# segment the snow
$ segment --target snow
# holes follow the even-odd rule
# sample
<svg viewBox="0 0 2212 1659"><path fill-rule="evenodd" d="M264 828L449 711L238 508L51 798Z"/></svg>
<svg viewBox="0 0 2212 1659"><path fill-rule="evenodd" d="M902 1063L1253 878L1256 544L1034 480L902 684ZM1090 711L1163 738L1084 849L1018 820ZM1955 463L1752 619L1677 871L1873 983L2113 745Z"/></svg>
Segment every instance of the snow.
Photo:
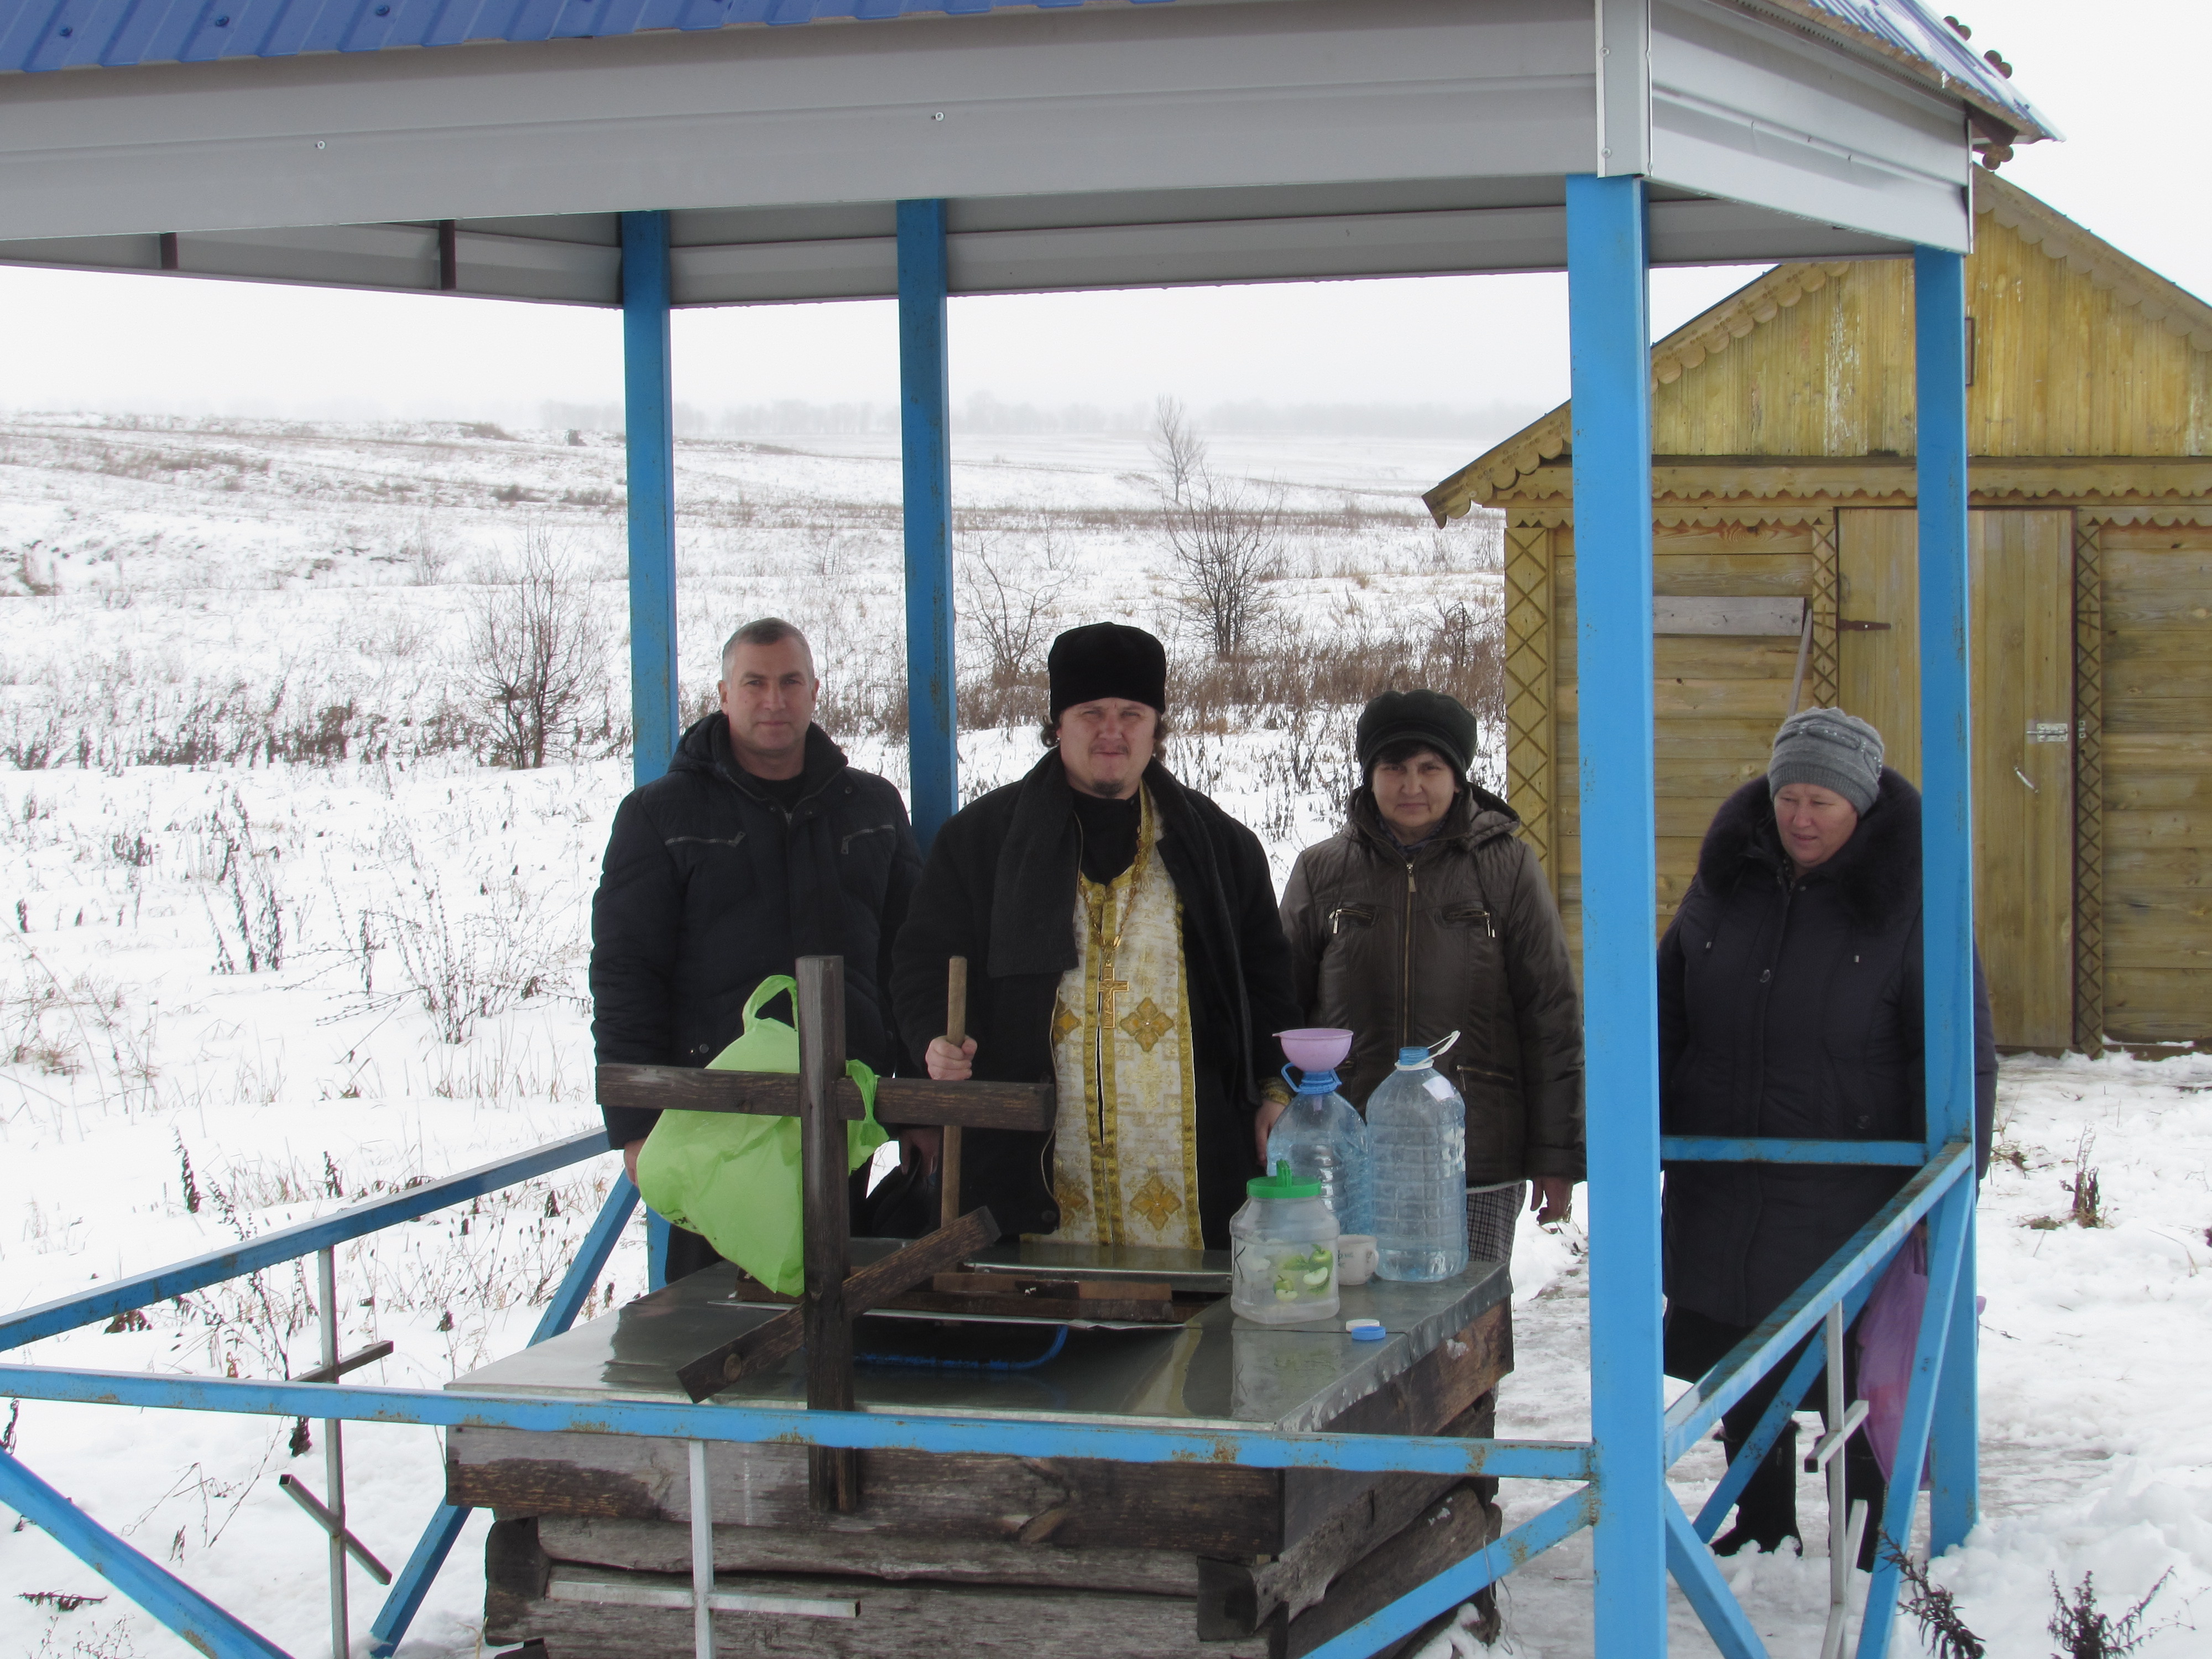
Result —
<svg viewBox="0 0 2212 1659"><path fill-rule="evenodd" d="M0 842L16 878L0 907L0 1304L20 1308L594 1126L582 967L595 866L628 777L619 442L598 433L47 416L0 420ZM2094 1571L2106 1608L2122 1610L2172 1569L2151 1616L2182 1615L2212 1580L2212 1498L2203 1419L2212 1059L2008 1060L2001 1158L1983 1198L1984 1520L1964 1550L1934 1566L1994 1655L2048 1653L2049 1579ZM882 715L902 664L897 453L889 438L770 437L679 444L679 616L685 706L707 694L720 639L743 617L781 611L810 629L854 759L904 783L903 754ZM321 1535L276 1486L287 1470L321 1491L321 1446L295 1458L291 1422L31 1402L11 1431L30 1468L293 1653L327 1647ZM1468 458L1442 443L1218 440L1218 466L1279 482L1292 524L1277 605L1311 637L1417 634L1446 598L1496 611L1495 525L1432 530L1415 495ZM606 1188L605 1158L342 1250L343 1347L396 1343L361 1379L426 1388L521 1345ZM1190 640L1148 517L1152 461L1137 439L983 435L955 440L963 565L998 551L1065 571L1054 624L1118 615ZM609 623L606 686L552 765L525 773L487 766L470 726L466 633L533 535L564 558ZM23 1351L31 1363L270 1376L318 1363L311 1267L149 1309L146 1330L82 1329ZM1176 738L1172 763L1261 832L1277 870L1333 826L1352 710L1276 708ZM1524 1217L1516 1262L1516 1371L1502 1393L1501 1433L1551 1437L1587 1433L1587 1306L1577 1231L1546 1234ZM190 1651L38 1530L0 1528L0 1652L151 1656ZM345 1430L352 1521L390 1565L403 1561L442 1490L434 1432L358 1424ZM1729 1565L1777 1656L1813 1651L1826 1596L1820 1498L1808 1478L1800 1498L1808 1555ZM1589 1651L1586 1536L1508 1580L1509 1652L1553 1658ZM482 1516L474 1519L402 1650L422 1659L478 1651ZM1037 750L1018 725L961 737L965 793L1019 775ZM2062 1213L2085 1130L2111 1225L2026 1225ZM643 1288L642 1231L634 1225L609 1266L600 1309ZM1709 1445L1674 1472L1692 1507L1719 1472ZM1547 1488L1507 1485L1508 1522L1534 1514ZM354 1573L356 1646L381 1598ZM1677 1599L1677 1650L1709 1645ZM2151 1659L2190 1650L2178 1627L2143 1646Z"/></svg>

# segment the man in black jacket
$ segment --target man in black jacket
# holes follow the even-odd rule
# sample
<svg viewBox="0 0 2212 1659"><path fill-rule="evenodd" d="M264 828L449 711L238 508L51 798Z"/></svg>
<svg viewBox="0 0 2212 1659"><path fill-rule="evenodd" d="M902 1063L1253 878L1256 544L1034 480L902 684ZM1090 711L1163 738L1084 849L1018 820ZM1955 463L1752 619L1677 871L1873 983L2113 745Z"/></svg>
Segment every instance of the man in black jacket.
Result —
<svg viewBox="0 0 2212 1659"><path fill-rule="evenodd" d="M839 955L845 960L848 1049L878 1072L893 1072L901 1055L885 997L890 951L920 869L920 854L899 792L883 778L855 769L811 718L819 689L807 640L790 623L769 617L742 627L724 647L719 710L685 731L666 775L631 792L617 811L593 905L591 972L596 1055L600 1062L701 1066L739 1034L743 1002L765 976L790 974L799 956ZM635 1179L637 1152L659 1115L650 1110L605 1109L609 1138ZM705 1250L704 1242L679 1233L671 1249ZM766 1012L790 1019L788 999L769 1003Z"/></svg>
<svg viewBox="0 0 2212 1659"><path fill-rule="evenodd" d="M1257 1167L1263 1091L1282 1061L1273 1033L1298 1023L1268 863L1255 836L1205 797L1182 787L1155 757L1166 699L1164 653L1158 639L1138 629L1104 623L1062 634L1050 650L1049 751L1024 780L982 796L949 821L937 836L896 948L892 986L902 1036L934 1078L1056 1083L1059 1115L1052 1133L969 1131L963 1138L960 1182L966 1202L988 1206L1004 1231L1109 1243L1225 1248L1228 1223ZM957 1048L944 1039L947 959L969 959L968 1042ZM934 1161L936 1132L907 1132L909 1155Z"/></svg>

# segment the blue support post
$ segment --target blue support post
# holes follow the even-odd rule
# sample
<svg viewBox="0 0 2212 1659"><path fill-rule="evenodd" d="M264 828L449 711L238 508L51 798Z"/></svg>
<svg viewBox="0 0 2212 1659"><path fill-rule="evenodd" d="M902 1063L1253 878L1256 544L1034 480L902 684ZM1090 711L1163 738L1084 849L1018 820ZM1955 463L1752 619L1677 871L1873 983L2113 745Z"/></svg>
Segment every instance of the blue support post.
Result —
<svg viewBox="0 0 2212 1659"><path fill-rule="evenodd" d="M1771 1451L1816 1378L1825 1370L1825 1343L1818 1338L1808 1337L1798 1358L1772 1401L1714 1490L1710 1493L1692 1524L1698 1537L1709 1541L1759 1464ZM1858 1316L1882 1268L1879 1267L1841 1300L1846 1323Z"/></svg>
<svg viewBox="0 0 2212 1659"><path fill-rule="evenodd" d="M671 295L667 216L659 211L621 214L634 781L641 786L665 773L681 729L677 655L673 505L672 391L670 326Z"/></svg>
<svg viewBox="0 0 2212 1659"><path fill-rule="evenodd" d="M90 1566L147 1613L203 1653L222 1659L289 1659L284 1651L96 1522L7 1452L0 1450L0 1501Z"/></svg>
<svg viewBox="0 0 2212 1659"><path fill-rule="evenodd" d="M1589 1139L1592 1422L1600 1478L1594 1543L1595 1650L1656 1659L1667 1647L1664 1430L1662 1425L1656 969L1656 849L1649 307L1644 187L1641 178L1577 176L1566 179L1576 534L1578 571L1582 855L1586 1085L1592 1116Z"/></svg>
<svg viewBox="0 0 2212 1659"><path fill-rule="evenodd" d="M924 849L957 806L956 673L949 454L948 285L945 203L940 199L902 200L896 208L908 705L909 797L914 830Z"/></svg>
<svg viewBox="0 0 2212 1659"><path fill-rule="evenodd" d="M625 1173L617 1173L599 1212L531 1338L532 1346L568 1330L591 1295L638 1201L638 1191ZM371 1630L371 1659L390 1659L468 1520L469 1509L441 1504L388 1594Z"/></svg>
<svg viewBox="0 0 2212 1659"><path fill-rule="evenodd" d="M672 293L667 215L661 211L621 213L634 783L641 786L664 775L682 730L677 635L672 427ZM662 1288L669 1232L665 1218L647 1212L648 1288Z"/></svg>
<svg viewBox="0 0 2212 1659"><path fill-rule="evenodd" d="M1922 246L1915 255L1917 473L1923 827L1926 1130L1931 1154L1945 1140L1972 1138L1975 1121L1972 963L1973 937L1969 507L1964 263L1959 253ZM1936 1408L1931 1546L1937 1553L1960 1541L1974 1522L1978 1506L1978 1364L1972 1228L1964 1227L1957 1331L1966 1340L1948 1344Z"/></svg>

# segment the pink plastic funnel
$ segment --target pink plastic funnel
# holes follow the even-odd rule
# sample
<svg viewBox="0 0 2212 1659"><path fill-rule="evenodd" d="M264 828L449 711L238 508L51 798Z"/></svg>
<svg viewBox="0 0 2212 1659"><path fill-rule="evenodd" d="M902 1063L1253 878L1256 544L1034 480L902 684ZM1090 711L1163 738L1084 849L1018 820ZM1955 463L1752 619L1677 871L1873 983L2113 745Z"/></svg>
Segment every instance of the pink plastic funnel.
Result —
<svg viewBox="0 0 2212 1659"><path fill-rule="evenodd" d="M1304 1072L1333 1072L1348 1054L1354 1035L1351 1030L1334 1028L1304 1028L1276 1032L1289 1063Z"/></svg>

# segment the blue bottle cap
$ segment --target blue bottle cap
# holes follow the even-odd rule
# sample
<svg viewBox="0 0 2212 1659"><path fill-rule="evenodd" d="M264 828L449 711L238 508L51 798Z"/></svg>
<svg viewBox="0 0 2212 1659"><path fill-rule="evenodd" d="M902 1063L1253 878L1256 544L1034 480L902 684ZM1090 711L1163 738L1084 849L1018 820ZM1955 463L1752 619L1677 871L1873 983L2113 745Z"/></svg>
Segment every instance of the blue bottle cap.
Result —
<svg viewBox="0 0 2212 1659"><path fill-rule="evenodd" d="M1386 1328L1381 1321L1370 1318L1354 1318L1345 1322L1345 1330L1357 1341L1381 1341L1387 1336Z"/></svg>

